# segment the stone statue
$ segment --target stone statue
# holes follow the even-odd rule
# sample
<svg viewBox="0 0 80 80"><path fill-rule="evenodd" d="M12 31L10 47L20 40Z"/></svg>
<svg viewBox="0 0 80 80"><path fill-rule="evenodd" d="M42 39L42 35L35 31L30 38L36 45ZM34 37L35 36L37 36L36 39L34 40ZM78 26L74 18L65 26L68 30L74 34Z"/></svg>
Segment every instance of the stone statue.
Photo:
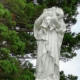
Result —
<svg viewBox="0 0 80 80"><path fill-rule="evenodd" d="M44 9L43 13L40 16L35 22L34 25L34 37L36 38L37 42L37 58L36 73L36 80L59 80L59 59L61 46L64 34L66 30L66 26L63 20L64 14L63 10L61 8L55 7L51 7L53 8Z"/></svg>

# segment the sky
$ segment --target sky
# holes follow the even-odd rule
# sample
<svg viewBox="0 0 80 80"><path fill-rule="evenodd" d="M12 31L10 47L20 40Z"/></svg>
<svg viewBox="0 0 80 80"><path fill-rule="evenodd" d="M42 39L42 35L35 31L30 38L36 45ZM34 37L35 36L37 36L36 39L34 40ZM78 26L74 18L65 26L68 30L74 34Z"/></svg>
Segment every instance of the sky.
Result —
<svg viewBox="0 0 80 80"><path fill-rule="evenodd" d="M64 62L60 61L60 71L63 70L66 75L71 74L77 76L78 76L78 80L80 80L80 50L74 52L78 53L77 54L77 56L70 61L66 62ZM77 17L76 16L77 20L77 22L73 27L72 25L71 31L73 32L80 33L80 7L78 7L78 11L79 13Z"/></svg>
<svg viewBox="0 0 80 80"><path fill-rule="evenodd" d="M80 80L80 50L74 51L77 53L77 54L78 55L69 61L67 62L60 61L60 66L59 64L60 68L60 72L61 71L63 70L65 74L66 75L71 74L77 76L78 76L78 80ZM74 32L79 33L80 31L80 15L79 13L77 17L76 16L77 20L77 22L73 27L72 25L71 31ZM31 59L30 62L33 63L34 66L36 66L36 59ZM80 8L80 7L77 8L79 9L77 9L80 14Z"/></svg>

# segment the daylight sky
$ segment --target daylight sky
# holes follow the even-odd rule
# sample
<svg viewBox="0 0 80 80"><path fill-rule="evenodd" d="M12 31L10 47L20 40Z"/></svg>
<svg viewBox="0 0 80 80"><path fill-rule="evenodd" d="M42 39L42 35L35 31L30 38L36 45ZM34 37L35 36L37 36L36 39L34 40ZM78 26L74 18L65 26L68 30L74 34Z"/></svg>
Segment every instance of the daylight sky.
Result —
<svg viewBox="0 0 80 80"><path fill-rule="evenodd" d="M76 57L67 62L64 62L60 61L60 71L63 70L66 75L71 74L77 76L78 76L78 80L80 80L80 50L78 50L77 52L76 50L77 56ZM79 13L77 17L76 16L77 20L77 22L73 27L72 25L71 31L74 32L79 33L80 31L80 7L78 7L78 11ZM33 63L34 66L36 66L36 59L31 59L30 62Z"/></svg>
<svg viewBox="0 0 80 80"><path fill-rule="evenodd" d="M70 74L78 76L78 80L80 80L80 50L78 50L77 52L76 50L77 56L70 61L66 62L67 63L63 62L60 61L60 70L63 70L66 75ZM71 29L72 32L80 33L80 7L78 7L78 11L79 13L77 17L77 22Z"/></svg>

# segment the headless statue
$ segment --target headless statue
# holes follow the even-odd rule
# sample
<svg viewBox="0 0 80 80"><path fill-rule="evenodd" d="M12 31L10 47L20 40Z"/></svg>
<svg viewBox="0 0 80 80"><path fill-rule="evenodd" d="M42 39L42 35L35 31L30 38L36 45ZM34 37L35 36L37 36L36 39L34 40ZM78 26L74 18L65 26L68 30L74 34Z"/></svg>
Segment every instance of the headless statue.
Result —
<svg viewBox="0 0 80 80"><path fill-rule="evenodd" d="M36 72L36 80L59 80L59 61L61 46L65 31L66 31L66 26L63 19L64 15L64 13L62 9L57 7L51 7L53 8L44 9L43 13L42 13L38 19L37 18L34 24L34 37L36 38L37 42L37 57Z"/></svg>

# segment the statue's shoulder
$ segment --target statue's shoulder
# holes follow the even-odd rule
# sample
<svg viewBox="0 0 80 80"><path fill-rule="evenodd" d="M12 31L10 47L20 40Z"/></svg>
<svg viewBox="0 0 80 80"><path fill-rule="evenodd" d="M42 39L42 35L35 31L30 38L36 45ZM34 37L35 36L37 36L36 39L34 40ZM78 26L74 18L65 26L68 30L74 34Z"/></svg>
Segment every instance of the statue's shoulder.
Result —
<svg viewBox="0 0 80 80"><path fill-rule="evenodd" d="M48 13L48 9L44 9L43 12L43 13L47 14L45 13Z"/></svg>

